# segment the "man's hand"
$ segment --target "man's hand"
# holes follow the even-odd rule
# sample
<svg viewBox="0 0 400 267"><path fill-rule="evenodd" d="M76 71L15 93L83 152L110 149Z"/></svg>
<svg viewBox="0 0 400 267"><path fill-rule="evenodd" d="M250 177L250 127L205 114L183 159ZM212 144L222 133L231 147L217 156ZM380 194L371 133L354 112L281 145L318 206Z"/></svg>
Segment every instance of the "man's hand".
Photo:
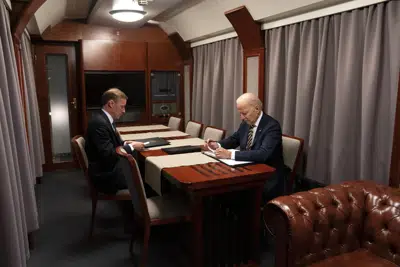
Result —
<svg viewBox="0 0 400 267"><path fill-rule="evenodd" d="M145 149L144 143L140 142L131 141L127 141L126 143L131 145L133 146L135 150L141 151Z"/></svg>
<svg viewBox="0 0 400 267"><path fill-rule="evenodd" d="M207 150L211 150L209 149L216 150L218 147L219 149L219 146L217 142L211 139L207 139L205 142L204 149Z"/></svg>
<svg viewBox="0 0 400 267"><path fill-rule="evenodd" d="M217 158L226 159L231 159L231 152L223 148L219 148L217 149L215 155L216 153Z"/></svg>

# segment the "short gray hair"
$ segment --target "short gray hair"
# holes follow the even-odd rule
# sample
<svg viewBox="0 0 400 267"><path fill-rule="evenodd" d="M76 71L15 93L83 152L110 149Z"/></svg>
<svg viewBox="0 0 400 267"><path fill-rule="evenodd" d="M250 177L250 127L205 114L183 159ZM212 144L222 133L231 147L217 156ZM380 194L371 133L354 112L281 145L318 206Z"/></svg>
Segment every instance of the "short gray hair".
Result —
<svg viewBox="0 0 400 267"><path fill-rule="evenodd" d="M259 108L259 110L261 110L263 109L263 105L262 102L255 94L251 93L245 93L241 95L236 101L238 103L240 102L245 103L251 106L253 106L257 108Z"/></svg>

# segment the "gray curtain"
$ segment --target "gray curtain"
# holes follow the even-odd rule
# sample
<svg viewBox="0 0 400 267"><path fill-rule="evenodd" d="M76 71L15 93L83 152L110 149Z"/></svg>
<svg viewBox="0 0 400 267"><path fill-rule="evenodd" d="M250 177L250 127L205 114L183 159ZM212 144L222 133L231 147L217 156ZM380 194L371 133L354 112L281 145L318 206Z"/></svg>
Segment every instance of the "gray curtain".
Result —
<svg viewBox="0 0 400 267"><path fill-rule="evenodd" d="M233 133L238 127L240 123L240 117L236 109L236 99L242 94L243 80L243 50L238 38L233 38L193 48L194 65L193 74L193 84L192 119L201 122L205 124L226 129L228 134Z"/></svg>
<svg viewBox="0 0 400 267"><path fill-rule="evenodd" d="M266 31L265 35L266 47L266 80L265 111L280 121L284 133L297 136L305 139L306 163L305 175L314 180L327 184L357 179L373 180L379 183L388 184L396 102L398 76L400 61L400 1L391 1L372 6Z"/></svg>
<svg viewBox="0 0 400 267"><path fill-rule="evenodd" d="M0 141L0 231L0 266L15 267L21 267L26 266L26 260L29 255L29 251L27 237L28 232L38 229L38 220L36 203L34 193L33 174L30 161L26 135L20 90L18 83L17 69L10 28L9 15L2 0L0 2L0 126L1 130Z"/></svg>
<svg viewBox="0 0 400 267"><path fill-rule="evenodd" d="M25 88L24 92L26 101L28 134L29 141L30 157L34 174L37 178L43 176L43 170L42 166L45 162L43 143L42 135L39 112L37 96L36 91L34 71L32 56L31 45L30 39L24 33L22 37L22 52L21 50L23 67Z"/></svg>

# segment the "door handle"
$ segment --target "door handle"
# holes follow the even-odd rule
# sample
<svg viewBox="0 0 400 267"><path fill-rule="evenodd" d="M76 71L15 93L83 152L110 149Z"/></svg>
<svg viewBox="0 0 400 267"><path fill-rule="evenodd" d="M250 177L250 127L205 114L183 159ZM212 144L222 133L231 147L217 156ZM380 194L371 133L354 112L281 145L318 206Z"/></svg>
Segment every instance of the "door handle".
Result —
<svg viewBox="0 0 400 267"><path fill-rule="evenodd" d="M71 103L72 106L73 104L74 109L77 109L77 101L75 97L74 97Z"/></svg>

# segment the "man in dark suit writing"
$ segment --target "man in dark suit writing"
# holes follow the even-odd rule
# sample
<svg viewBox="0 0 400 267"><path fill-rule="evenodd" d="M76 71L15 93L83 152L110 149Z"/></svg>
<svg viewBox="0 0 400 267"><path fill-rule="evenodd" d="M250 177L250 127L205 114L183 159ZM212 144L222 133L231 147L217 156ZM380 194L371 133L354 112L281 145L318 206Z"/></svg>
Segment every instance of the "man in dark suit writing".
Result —
<svg viewBox="0 0 400 267"><path fill-rule="evenodd" d="M237 106L242 122L238 130L232 135L223 140L218 143L212 140L206 140L206 145L213 150L218 158L227 159L232 159L242 161L251 161L257 163L263 163L276 168L276 174L266 182L264 193L264 200L266 201L283 194L285 185L284 176L285 168L283 160L282 143L282 134L279 122L262 111L262 102L253 93L245 93L238 98L236 102ZM239 147L241 150L233 150Z"/></svg>
<svg viewBox="0 0 400 267"><path fill-rule="evenodd" d="M96 189L103 193L114 194L120 190L127 189L127 184L125 178L116 166L117 166L118 157L116 153L116 148L121 145L129 154L136 150L144 150L144 144L140 142L135 142L131 141L123 142L115 126L115 121L119 119L125 112L125 108L127 101L127 96L117 88L113 88L106 91L102 96L102 110L96 114L93 115L88 124L85 148L87 155L89 164L88 173Z"/></svg>

